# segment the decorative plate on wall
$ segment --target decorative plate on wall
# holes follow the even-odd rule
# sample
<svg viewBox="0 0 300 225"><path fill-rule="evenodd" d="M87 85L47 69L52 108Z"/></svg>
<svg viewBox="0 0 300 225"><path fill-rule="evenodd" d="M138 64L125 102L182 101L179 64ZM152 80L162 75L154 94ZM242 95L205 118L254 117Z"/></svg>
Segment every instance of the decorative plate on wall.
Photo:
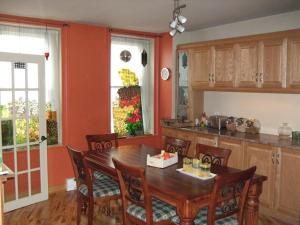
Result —
<svg viewBox="0 0 300 225"><path fill-rule="evenodd" d="M162 80L168 80L170 76L170 72L169 69L164 67L164 68L161 69L161 76Z"/></svg>

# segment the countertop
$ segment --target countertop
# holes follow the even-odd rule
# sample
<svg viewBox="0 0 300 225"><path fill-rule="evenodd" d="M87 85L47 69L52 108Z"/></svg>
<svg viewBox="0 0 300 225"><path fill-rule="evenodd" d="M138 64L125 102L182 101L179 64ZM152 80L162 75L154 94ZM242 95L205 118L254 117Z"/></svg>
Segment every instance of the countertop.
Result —
<svg viewBox="0 0 300 225"><path fill-rule="evenodd" d="M291 139L293 138L281 138L277 135L266 134L262 133L255 134L238 132L234 132L226 130L222 130L206 128L197 127L193 126L189 127L175 127L171 125L170 126L166 125L162 125L162 127L175 129L178 130L197 133L204 134L213 135L221 137L229 138L238 140L242 140L253 143L263 144L267 144L271 145L275 147L284 147L288 148L299 149L300 151L300 141L294 140Z"/></svg>

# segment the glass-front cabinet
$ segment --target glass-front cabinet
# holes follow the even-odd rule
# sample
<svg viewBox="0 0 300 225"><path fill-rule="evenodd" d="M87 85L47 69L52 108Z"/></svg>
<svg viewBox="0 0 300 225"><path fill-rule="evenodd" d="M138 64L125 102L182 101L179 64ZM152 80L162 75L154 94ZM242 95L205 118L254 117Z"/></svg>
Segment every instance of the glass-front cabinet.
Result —
<svg viewBox="0 0 300 225"><path fill-rule="evenodd" d="M177 51L177 57L176 61L177 65L177 69L176 88L176 115L177 119L183 120L187 120L188 118L188 108L189 104L188 99L189 92L188 87L188 70L189 72L188 63L188 52L186 51Z"/></svg>

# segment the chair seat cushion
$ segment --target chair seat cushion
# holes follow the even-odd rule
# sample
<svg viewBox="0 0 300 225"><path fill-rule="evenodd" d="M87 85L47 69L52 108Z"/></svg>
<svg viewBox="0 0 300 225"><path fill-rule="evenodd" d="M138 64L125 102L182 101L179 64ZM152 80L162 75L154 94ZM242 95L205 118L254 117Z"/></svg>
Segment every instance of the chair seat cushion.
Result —
<svg viewBox="0 0 300 225"><path fill-rule="evenodd" d="M112 179L110 177L99 171L94 171L93 175L94 175L95 178L100 180L105 179Z"/></svg>
<svg viewBox="0 0 300 225"><path fill-rule="evenodd" d="M207 220L208 208L206 207L207 208L202 208L198 213L194 221L194 224L197 225L205 225L207 224ZM234 216L230 216L230 217L223 218L216 221L215 220L215 225L239 225L237 220ZM172 222L176 224L180 224L180 218L177 216L176 216L172 218ZM217 208L216 213L217 215L220 214L220 208Z"/></svg>
<svg viewBox="0 0 300 225"><path fill-rule="evenodd" d="M176 208L158 199L153 197L152 200L153 220L153 222L159 222L163 220L169 220L175 216L176 216ZM135 204L130 204L127 209L127 213L145 222L146 222L146 210L142 207Z"/></svg>
<svg viewBox="0 0 300 225"><path fill-rule="evenodd" d="M114 180L110 179L104 179L100 180L96 179L95 180L93 184L93 196L96 197L106 197L111 196L118 195L120 194L120 190L118 185ZM87 185L83 184L79 187L80 194L81 193L86 196L88 195L88 189Z"/></svg>

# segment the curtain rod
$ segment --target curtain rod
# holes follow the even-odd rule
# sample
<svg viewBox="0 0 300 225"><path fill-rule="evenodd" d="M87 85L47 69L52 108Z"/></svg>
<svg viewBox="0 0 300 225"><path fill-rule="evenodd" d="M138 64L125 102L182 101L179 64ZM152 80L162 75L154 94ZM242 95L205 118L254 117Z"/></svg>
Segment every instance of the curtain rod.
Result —
<svg viewBox="0 0 300 225"><path fill-rule="evenodd" d="M109 28L109 32L115 34L133 35L136 36L143 37L148 38L146 37L151 38L162 37L162 35L158 33L145 32L139 31L128 30L115 28Z"/></svg>
<svg viewBox="0 0 300 225"><path fill-rule="evenodd" d="M33 18L29 17L13 16L4 14L0 14L0 21L6 22L19 23L27 24L31 25L35 25L42 26L40 25L46 26L61 27L68 27L69 25L68 23L59 21L43 19Z"/></svg>

